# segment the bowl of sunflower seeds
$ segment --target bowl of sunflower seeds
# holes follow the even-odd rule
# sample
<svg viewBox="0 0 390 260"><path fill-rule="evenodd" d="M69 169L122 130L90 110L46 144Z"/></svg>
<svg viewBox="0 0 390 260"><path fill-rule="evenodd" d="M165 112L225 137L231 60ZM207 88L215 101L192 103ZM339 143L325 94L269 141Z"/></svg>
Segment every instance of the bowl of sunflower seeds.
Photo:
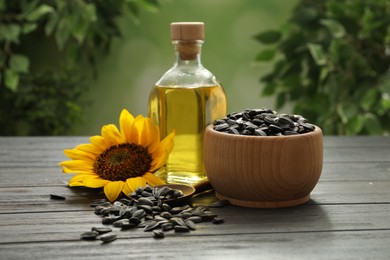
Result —
<svg viewBox="0 0 390 260"><path fill-rule="evenodd" d="M310 194L316 185L321 175L323 162L323 145L322 130L317 126L309 123L307 119L299 115L281 114L269 109L262 108L258 109L248 109L242 112L232 113L208 126L205 131L204 146L205 167L210 182L215 190L217 199L228 200L231 204L245 207L268 208L290 207L306 203L310 198Z"/></svg>

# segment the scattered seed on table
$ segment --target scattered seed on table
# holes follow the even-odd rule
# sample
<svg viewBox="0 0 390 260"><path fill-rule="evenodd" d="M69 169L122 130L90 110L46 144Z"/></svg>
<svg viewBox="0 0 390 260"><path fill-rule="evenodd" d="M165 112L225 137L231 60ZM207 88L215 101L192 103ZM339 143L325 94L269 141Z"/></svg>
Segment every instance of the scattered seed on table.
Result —
<svg viewBox="0 0 390 260"><path fill-rule="evenodd" d="M108 243L113 241L116 240L117 236L116 234L112 233L107 233L105 234L104 234L100 236L99 235L100 240L104 242L104 243Z"/></svg>
<svg viewBox="0 0 390 260"><path fill-rule="evenodd" d="M57 200L66 200L66 197L54 194L50 194L50 199Z"/></svg>
<svg viewBox="0 0 390 260"><path fill-rule="evenodd" d="M165 237L164 232L160 230L153 230L154 236L154 238L160 239Z"/></svg>
<svg viewBox="0 0 390 260"><path fill-rule="evenodd" d="M86 240L95 240L96 238L99 234L98 232L94 231L89 231L82 233L80 237L81 239Z"/></svg>
<svg viewBox="0 0 390 260"><path fill-rule="evenodd" d="M215 217L212 222L214 223L212 224L220 224L224 223L224 219L223 218Z"/></svg>
<svg viewBox="0 0 390 260"><path fill-rule="evenodd" d="M98 232L100 234L108 233L112 231L112 229L108 227L92 227L91 230L92 231Z"/></svg>
<svg viewBox="0 0 390 260"><path fill-rule="evenodd" d="M188 227L179 225L178 225L174 227L175 232L178 233L183 233L188 232L190 231Z"/></svg>
<svg viewBox="0 0 390 260"><path fill-rule="evenodd" d="M148 186L144 188L137 188L135 192L129 195L130 199L121 199L112 203L102 199L96 200L91 203L95 214L101 216L103 225L110 225L120 228L124 233L127 230L137 228L143 228L145 232L153 231L153 238L163 238L165 232L172 230L176 233L187 233L196 230L196 223L200 223L206 221L213 221L223 223L214 212L210 211L208 206L197 205L197 206L187 205L172 207L164 202L164 200L182 196L182 193L165 186L161 188ZM112 229L108 227L92 227L92 231L81 233L81 239L86 240L92 240L99 239L105 243L113 241L117 238L117 234L111 233ZM222 201L219 201L211 207L221 206L227 202Z"/></svg>
<svg viewBox="0 0 390 260"><path fill-rule="evenodd" d="M230 204L228 200L218 200L216 201L209 206L212 208L218 208L226 206Z"/></svg>

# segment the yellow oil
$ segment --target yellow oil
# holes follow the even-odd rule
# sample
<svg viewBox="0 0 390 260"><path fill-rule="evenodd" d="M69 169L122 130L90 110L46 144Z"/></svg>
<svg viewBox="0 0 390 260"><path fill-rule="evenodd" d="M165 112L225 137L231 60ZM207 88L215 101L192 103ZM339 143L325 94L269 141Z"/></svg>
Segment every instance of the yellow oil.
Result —
<svg viewBox="0 0 390 260"><path fill-rule="evenodd" d="M203 149L203 140L205 127L215 120L226 116L226 99L224 91L222 87L217 84L212 86L183 87L177 86L155 86L150 95L149 100L149 116L155 124L159 125L161 138L164 138L175 129L174 148L170 155L164 170L158 172L159 177L164 179L169 183L180 183L193 184L205 179L207 177L204 166Z"/></svg>

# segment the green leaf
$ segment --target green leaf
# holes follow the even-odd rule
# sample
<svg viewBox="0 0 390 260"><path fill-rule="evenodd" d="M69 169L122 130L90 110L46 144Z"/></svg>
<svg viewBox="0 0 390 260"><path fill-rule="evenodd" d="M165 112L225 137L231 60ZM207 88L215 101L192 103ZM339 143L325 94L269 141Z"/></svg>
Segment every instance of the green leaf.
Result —
<svg viewBox="0 0 390 260"><path fill-rule="evenodd" d="M364 127L370 135L378 135L383 134L384 130L377 116L371 113L366 113L364 116Z"/></svg>
<svg viewBox="0 0 390 260"><path fill-rule="evenodd" d="M139 1L139 4L144 10L155 13L158 11L158 1L156 0L143 0Z"/></svg>
<svg viewBox="0 0 390 260"><path fill-rule="evenodd" d="M386 93L390 95L390 73L388 73L383 76L382 76L381 80L382 82L380 86L379 84L379 89L382 93Z"/></svg>
<svg viewBox="0 0 390 260"><path fill-rule="evenodd" d="M364 125L364 121L363 116L359 115L355 115L357 116L351 117L346 126L346 134L351 135L358 134L362 129Z"/></svg>
<svg viewBox="0 0 390 260"><path fill-rule="evenodd" d="M296 9L294 16L292 20L298 22L296 23L300 23L305 24L310 23L317 18L318 14L317 10L315 8L311 7L306 7L303 5L299 7L301 8Z"/></svg>
<svg viewBox="0 0 390 260"><path fill-rule="evenodd" d="M377 100L377 90L375 89L369 89L364 95L361 101L361 107L366 111L370 111L370 110Z"/></svg>
<svg viewBox="0 0 390 260"><path fill-rule="evenodd" d="M0 38L4 39L7 41L9 41L18 44L19 42L19 37L21 30L21 26L20 26L16 24L1 24L0 29Z"/></svg>
<svg viewBox="0 0 390 260"><path fill-rule="evenodd" d="M38 28L38 24L36 23L27 23L23 25L22 30L23 34L27 34L34 31Z"/></svg>
<svg viewBox="0 0 390 260"><path fill-rule="evenodd" d="M15 72L23 73L27 73L29 69L29 60L26 56L18 54L15 54L10 57L10 69Z"/></svg>
<svg viewBox="0 0 390 260"><path fill-rule="evenodd" d="M357 104L349 103L342 103L337 106L337 112L343 123L344 124L345 124L352 118L356 115L358 111Z"/></svg>
<svg viewBox="0 0 390 260"><path fill-rule="evenodd" d="M320 44L308 43L307 45L311 54L312 57L317 65L322 66L326 64L326 57L323 49L321 45Z"/></svg>
<svg viewBox="0 0 390 260"><path fill-rule="evenodd" d="M269 44L276 43L281 37L281 33L278 31L274 30L270 30L261 33L255 36L254 38L260 42L265 44Z"/></svg>
<svg viewBox="0 0 390 260"><path fill-rule="evenodd" d="M59 18L55 13L53 13L49 15L48 18L45 28L45 34L46 36L50 36L53 32L55 28L57 25Z"/></svg>
<svg viewBox="0 0 390 260"><path fill-rule="evenodd" d="M263 96L270 96L274 94L276 89L276 84L271 83L269 84L268 84L263 88L262 93Z"/></svg>
<svg viewBox="0 0 390 260"><path fill-rule="evenodd" d="M89 22L93 22L97 21L97 17L95 4L94 4L91 3L86 5L86 10L85 14L88 19L87 20L91 21Z"/></svg>
<svg viewBox="0 0 390 260"><path fill-rule="evenodd" d="M258 61L267 61L272 60L275 55L275 49L267 49L262 51L256 56L255 60Z"/></svg>
<svg viewBox="0 0 390 260"><path fill-rule="evenodd" d="M61 50L63 49L71 34L68 22L70 20L64 19L63 19L59 21L55 35L56 42L59 49Z"/></svg>
<svg viewBox="0 0 390 260"><path fill-rule="evenodd" d="M19 74L9 69L8 69L6 70L5 71L4 78L5 82L5 86L9 89L14 92L16 91L19 83Z"/></svg>
<svg viewBox="0 0 390 260"><path fill-rule="evenodd" d="M337 21L332 19L322 19L321 21L320 19L320 24L324 25L331 33L335 38L340 38L344 37L346 33L345 29L343 25Z"/></svg>
<svg viewBox="0 0 390 260"><path fill-rule="evenodd" d="M44 5L41 5L26 15L27 22L28 21L33 22L38 20L44 16L45 15L54 12L54 8L48 5L42 4Z"/></svg>
<svg viewBox="0 0 390 260"><path fill-rule="evenodd" d="M6 4L5 0L0 0L0 12L4 11L6 8Z"/></svg>
<svg viewBox="0 0 390 260"><path fill-rule="evenodd" d="M31 12L36 8L39 3L40 0L27 0L23 1L20 1L21 8L23 13L23 15L25 15Z"/></svg>
<svg viewBox="0 0 390 260"><path fill-rule="evenodd" d="M286 101L286 94L285 92L281 92L277 95L276 100L276 108L279 109L283 107Z"/></svg>
<svg viewBox="0 0 390 260"><path fill-rule="evenodd" d="M132 14L137 17L139 16L139 10L138 5L137 5L133 2L127 2L127 7Z"/></svg>
<svg viewBox="0 0 390 260"><path fill-rule="evenodd" d="M321 68L321 70L319 79L319 83L321 86L327 77L328 77L329 73L329 68L325 66Z"/></svg>
<svg viewBox="0 0 390 260"><path fill-rule="evenodd" d="M383 114L390 112L390 94L384 93L383 92L379 103L378 113L381 115L385 115Z"/></svg>

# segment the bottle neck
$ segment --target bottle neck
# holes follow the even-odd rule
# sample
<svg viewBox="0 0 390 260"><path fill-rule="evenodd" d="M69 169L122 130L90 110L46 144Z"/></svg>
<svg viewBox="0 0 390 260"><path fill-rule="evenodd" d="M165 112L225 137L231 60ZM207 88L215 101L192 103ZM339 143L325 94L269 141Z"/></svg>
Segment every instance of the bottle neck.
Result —
<svg viewBox="0 0 390 260"><path fill-rule="evenodd" d="M203 42L203 41L174 41L172 42L175 47L176 56L176 60L175 65L178 66L201 66L201 49Z"/></svg>

